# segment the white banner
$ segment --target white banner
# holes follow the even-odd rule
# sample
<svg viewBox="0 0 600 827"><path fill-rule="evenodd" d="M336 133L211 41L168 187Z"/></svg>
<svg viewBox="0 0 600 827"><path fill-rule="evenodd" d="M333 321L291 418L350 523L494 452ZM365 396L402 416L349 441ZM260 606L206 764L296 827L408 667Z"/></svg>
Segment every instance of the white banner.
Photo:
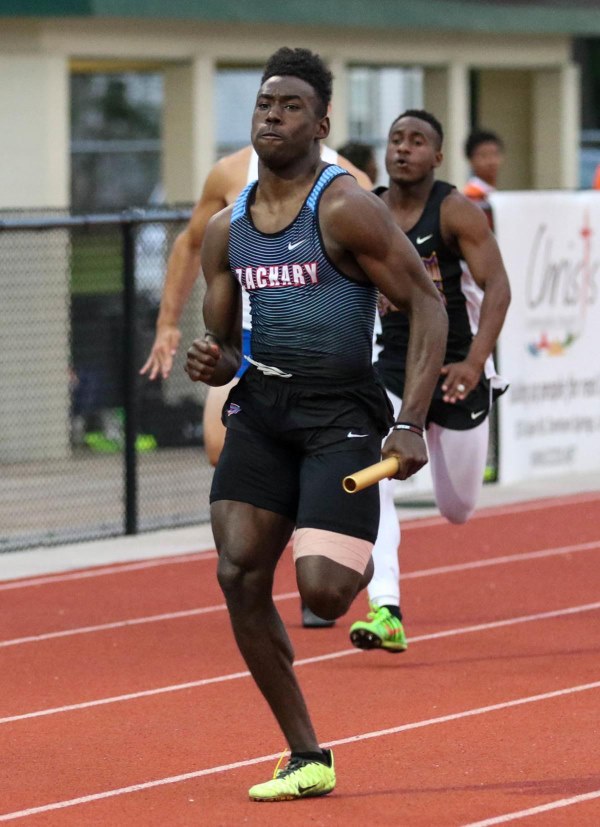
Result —
<svg viewBox="0 0 600 827"><path fill-rule="evenodd" d="M510 388L500 401L500 477L503 483L600 469L600 192L534 192L495 193L492 198L495 229L512 288L512 302L498 346L499 371L510 383Z"/></svg>

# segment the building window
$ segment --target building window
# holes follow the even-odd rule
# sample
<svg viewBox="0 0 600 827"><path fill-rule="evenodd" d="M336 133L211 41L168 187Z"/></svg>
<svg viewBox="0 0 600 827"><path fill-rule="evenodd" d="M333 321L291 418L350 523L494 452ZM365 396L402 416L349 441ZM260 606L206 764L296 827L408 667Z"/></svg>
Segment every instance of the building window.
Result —
<svg viewBox="0 0 600 827"><path fill-rule="evenodd" d="M249 144L251 139L251 121L263 69L248 67L222 67L216 71L215 106L217 157L220 158L238 150Z"/></svg>
<svg viewBox="0 0 600 827"><path fill-rule="evenodd" d="M161 201L161 116L163 101L163 75L159 72L136 72L132 73L75 73L71 75L71 204L74 211L91 211L121 209L133 205L144 205L153 201Z"/></svg>

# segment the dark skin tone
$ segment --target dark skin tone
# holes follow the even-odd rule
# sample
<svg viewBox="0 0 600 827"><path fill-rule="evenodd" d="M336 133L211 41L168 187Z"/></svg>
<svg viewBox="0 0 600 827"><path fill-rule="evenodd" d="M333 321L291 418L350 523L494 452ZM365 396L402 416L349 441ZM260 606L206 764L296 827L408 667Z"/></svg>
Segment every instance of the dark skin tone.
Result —
<svg viewBox="0 0 600 827"><path fill-rule="evenodd" d="M510 287L497 243L483 211L455 190L445 198L440 209L441 229L444 242L465 261L475 281L484 292L478 331L473 340L467 358L461 362L444 364L441 372L445 379L443 386L444 401L452 404L468 395L478 383L487 358L492 352L502 327L510 301ZM422 213L434 183L435 171L443 159L439 135L428 122L408 115L393 123L389 136L386 157L386 168L390 177L389 188L381 199L388 205L397 224L406 232L416 224Z"/></svg>
<svg viewBox="0 0 600 827"><path fill-rule="evenodd" d="M274 570L294 528L292 521L280 515L241 502L217 501L211 506L211 520L219 554L218 577L226 598L236 641L256 682L271 707L292 751L315 751L320 748L293 669L293 648L273 602L272 590ZM444 308L414 249L397 227L382 202L346 176L333 181L321 198L319 216L325 247L333 263L348 276L360 282L372 281L413 319L403 418L422 425L443 358L446 318ZM321 169L319 141L327 136L330 126L322 105L311 85L293 76L271 77L261 87L253 116L252 140L259 157L259 182L251 212L254 224L261 232L274 233L288 226L298 214ZM240 289L229 268L228 245L231 210L227 208L211 220L202 249L202 264L207 283L204 311L207 334L194 342L188 352L186 370L192 380L218 386L231 380L241 360ZM303 602L321 617L334 619L346 612L358 591L367 585L373 570L371 561L363 574L317 554L299 558L295 572ZM383 454L399 457L399 479L412 475L428 461L423 440L412 432L396 431L385 443Z"/></svg>

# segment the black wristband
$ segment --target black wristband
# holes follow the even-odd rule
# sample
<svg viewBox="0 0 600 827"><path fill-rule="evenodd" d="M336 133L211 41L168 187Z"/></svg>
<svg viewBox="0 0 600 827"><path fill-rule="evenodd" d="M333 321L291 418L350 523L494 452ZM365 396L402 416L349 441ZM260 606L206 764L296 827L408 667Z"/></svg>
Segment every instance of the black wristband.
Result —
<svg viewBox="0 0 600 827"><path fill-rule="evenodd" d="M412 423L406 422L395 422L393 426L392 425L392 430L407 430L412 432L422 437L423 437L423 428L419 426Z"/></svg>

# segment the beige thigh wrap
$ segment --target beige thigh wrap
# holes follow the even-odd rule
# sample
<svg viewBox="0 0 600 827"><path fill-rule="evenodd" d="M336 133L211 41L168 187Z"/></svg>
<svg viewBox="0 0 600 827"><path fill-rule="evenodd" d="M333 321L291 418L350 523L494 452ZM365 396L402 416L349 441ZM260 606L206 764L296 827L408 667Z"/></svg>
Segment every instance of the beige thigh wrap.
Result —
<svg viewBox="0 0 600 827"><path fill-rule="evenodd" d="M341 565L350 568L363 575L372 553L373 543L365 540L331 531L313 528L303 528L297 530L294 537L293 555L294 561L303 556L317 555L326 557Z"/></svg>

